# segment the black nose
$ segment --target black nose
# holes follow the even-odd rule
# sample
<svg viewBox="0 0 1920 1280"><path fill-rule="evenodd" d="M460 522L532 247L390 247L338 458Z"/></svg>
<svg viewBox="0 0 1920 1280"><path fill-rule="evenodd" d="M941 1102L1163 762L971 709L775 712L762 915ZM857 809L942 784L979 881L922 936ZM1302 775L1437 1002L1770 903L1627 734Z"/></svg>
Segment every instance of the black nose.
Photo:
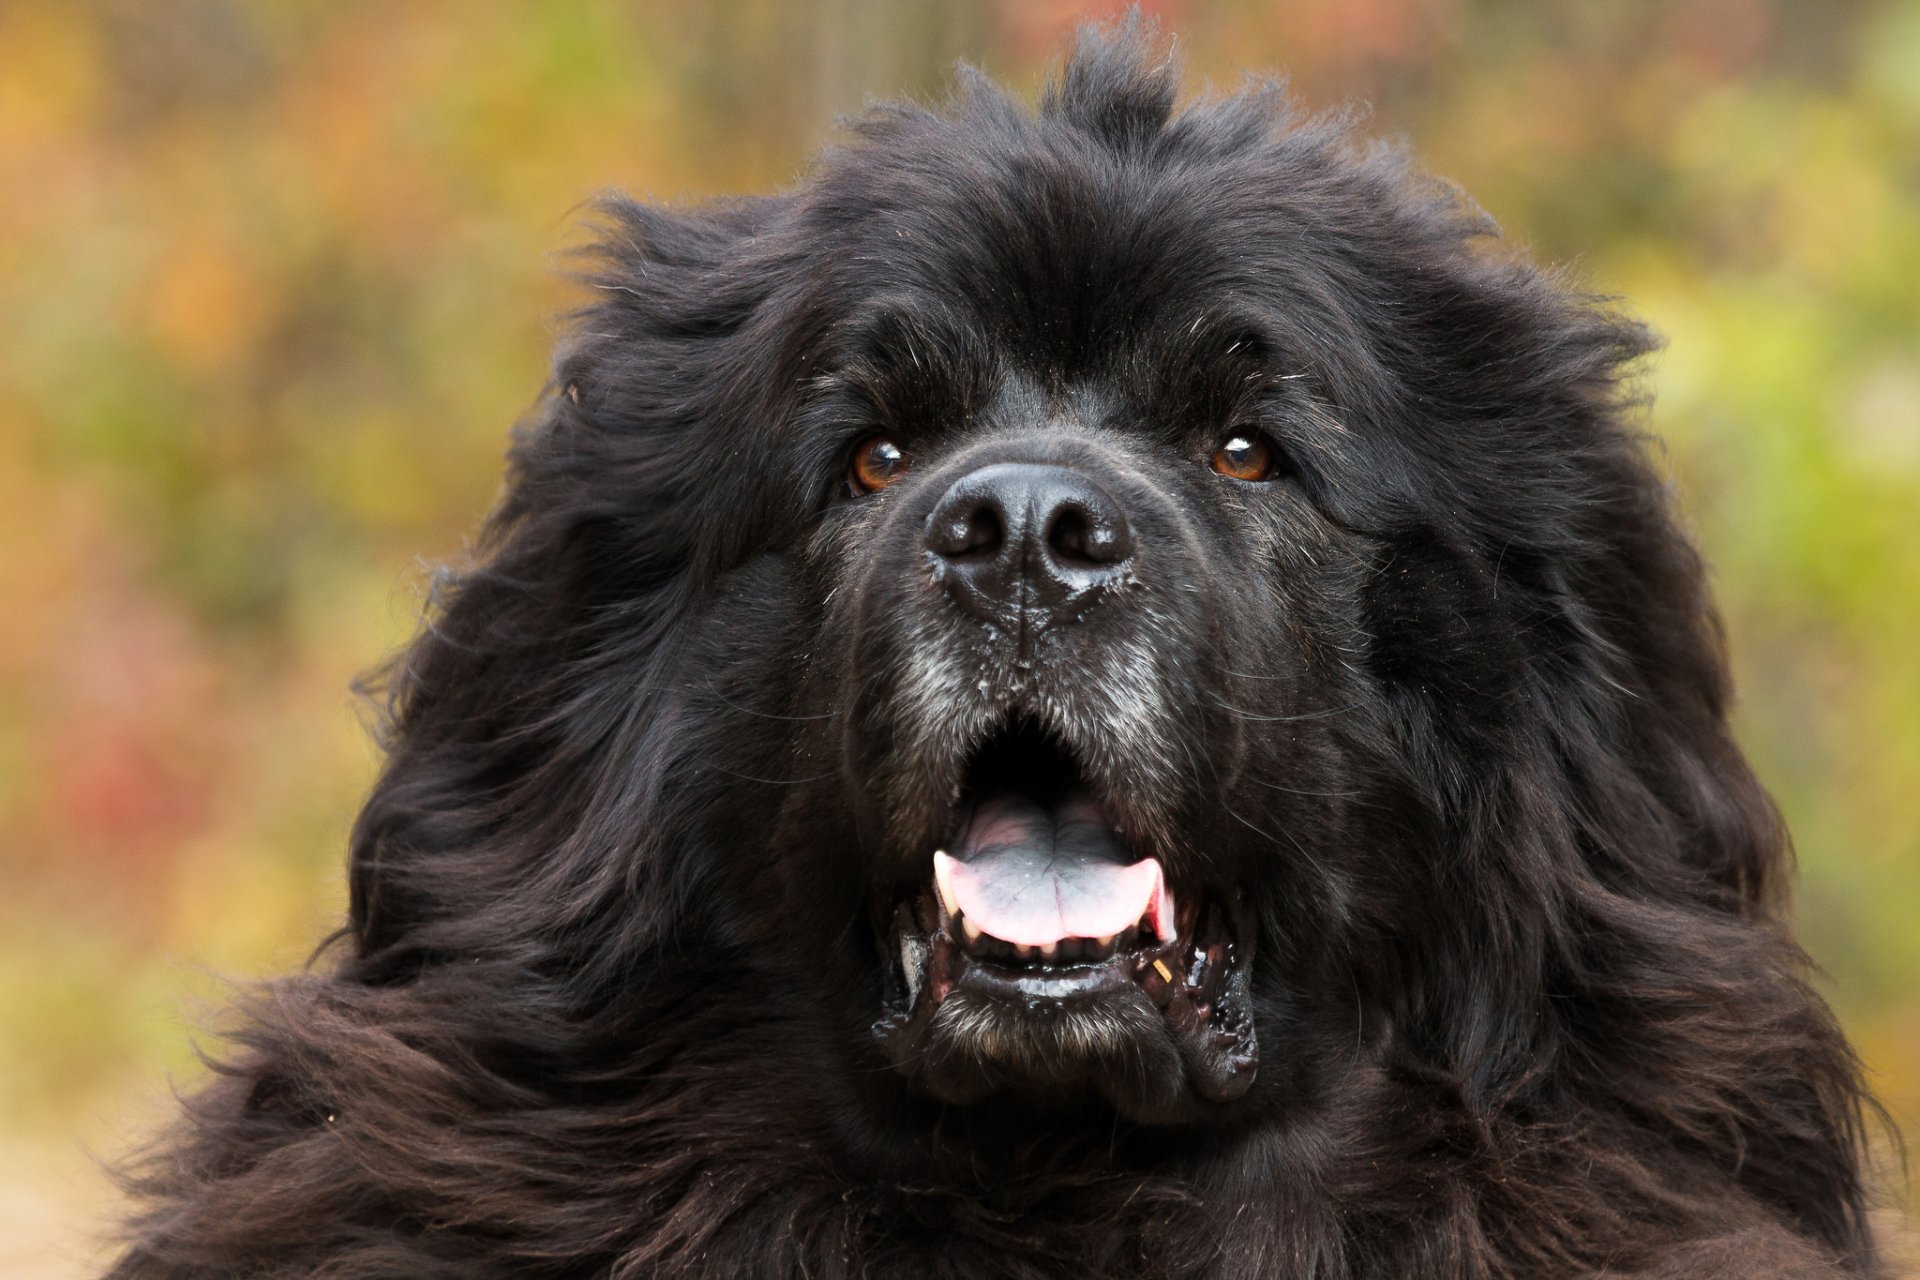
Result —
<svg viewBox="0 0 1920 1280"><path fill-rule="evenodd" d="M1124 576L1133 548L1133 535L1123 510L1109 492L1087 474L1064 467L1024 463L998 463L960 477L941 499L928 518L924 537L949 590L968 611L996 625L1013 627L1025 613L1037 627L1072 620Z"/></svg>

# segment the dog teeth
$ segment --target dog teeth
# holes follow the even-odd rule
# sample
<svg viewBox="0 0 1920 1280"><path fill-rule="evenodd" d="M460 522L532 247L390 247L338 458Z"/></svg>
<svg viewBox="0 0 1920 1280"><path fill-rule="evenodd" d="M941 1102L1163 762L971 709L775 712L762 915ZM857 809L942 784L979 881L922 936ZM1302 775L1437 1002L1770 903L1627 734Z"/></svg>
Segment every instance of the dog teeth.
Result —
<svg viewBox="0 0 1920 1280"><path fill-rule="evenodd" d="M1104 960L1116 954L1122 945L1131 946L1141 934L1141 930L1132 926L1117 933L1100 936L1069 937L1056 939L1043 944L1021 944L998 938L986 932L962 913L952 913L949 923L956 937L976 955L1030 963L1054 964Z"/></svg>
<svg viewBox="0 0 1920 1280"><path fill-rule="evenodd" d="M1163 942L1174 942L1177 938L1176 909L1174 899L1163 880L1157 885L1155 894L1142 923Z"/></svg>
<svg viewBox="0 0 1920 1280"><path fill-rule="evenodd" d="M936 850L933 855L934 877L937 892L944 910L949 917L957 917L961 913L957 896L952 885L952 870L955 860L943 850Z"/></svg>

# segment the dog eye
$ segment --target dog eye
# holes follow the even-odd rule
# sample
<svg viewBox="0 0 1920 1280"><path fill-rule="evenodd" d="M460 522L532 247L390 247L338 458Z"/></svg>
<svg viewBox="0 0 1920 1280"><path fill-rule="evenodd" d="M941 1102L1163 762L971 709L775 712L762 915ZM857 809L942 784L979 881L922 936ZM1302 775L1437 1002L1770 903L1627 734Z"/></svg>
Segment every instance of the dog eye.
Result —
<svg viewBox="0 0 1920 1280"><path fill-rule="evenodd" d="M848 483L856 494L870 493L891 484L905 474L910 464L908 456L895 442L885 436L873 436L865 439L855 449L849 466Z"/></svg>
<svg viewBox="0 0 1920 1280"><path fill-rule="evenodd" d="M1250 482L1264 481L1272 475L1275 465L1275 450L1263 438L1255 434L1236 433L1228 438L1211 456L1211 466L1215 472L1233 479Z"/></svg>

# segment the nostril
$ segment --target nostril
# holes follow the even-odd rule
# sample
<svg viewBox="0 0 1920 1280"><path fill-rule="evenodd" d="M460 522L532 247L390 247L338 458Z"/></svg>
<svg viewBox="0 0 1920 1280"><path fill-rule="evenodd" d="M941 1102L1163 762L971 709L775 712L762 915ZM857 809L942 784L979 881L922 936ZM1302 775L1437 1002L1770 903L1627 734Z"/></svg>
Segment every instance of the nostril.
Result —
<svg viewBox="0 0 1920 1280"><path fill-rule="evenodd" d="M931 548L943 557L953 560L973 560L990 558L1000 551L1006 540L1005 525L999 512L991 502L980 502L969 510L944 513L929 540Z"/></svg>
<svg viewBox="0 0 1920 1280"><path fill-rule="evenodd" d="M1094 518L1076 503L1058 508L1046 530L1046 540L1053 559L1059 563L1081 568L1095 568L1115 565L1126 559L1131 550L1130 540L1116 522Z"/></svg>
<svg viewBox="0 0 1920 1280"><path fill-rule="evenodd" d="M1089 551L1089 529L1085 513L1069 506L1057 512L1047 532L1047 542L1056 559L1073 564L1091 564L1095 562Z"/></svg>
<svg viewBox="0 0 1920 1280"><path fill-rule="evenodd" d="M1005 531L999 513L990 505L982 505L972 512L967 521L965 538L955 554L961 556L990 556L999 551L1005 541Z"/></svg>

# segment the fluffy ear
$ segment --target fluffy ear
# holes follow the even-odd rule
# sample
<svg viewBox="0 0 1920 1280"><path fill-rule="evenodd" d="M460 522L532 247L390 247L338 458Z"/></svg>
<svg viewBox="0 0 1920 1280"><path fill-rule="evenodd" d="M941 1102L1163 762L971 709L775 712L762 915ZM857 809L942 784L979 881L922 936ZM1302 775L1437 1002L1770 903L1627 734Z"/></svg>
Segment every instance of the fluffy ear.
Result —
<svg viewBox="0 0 1920 1280"><path fill-rule="evenodd" d="M763 201L685 215L609 200L583 279L596 293L559 351L549 391L514 438L506 491L467 567L438 577L422 634L368 685L383 702L387 764L353 830L350 878L354 966L370 980L391 980L443 959L535 951L544 940L571 937L602 912L643 933L673 913L687 886L652 882L664 872L652 846L671 823L657 785L674 717L673 678L691 608L722 539L701 526L703 508L689 502L724 444L714 424L754 420L769 384L746 330L770 287L773 273L748 269L741 250L772 209Z"/></svg>
<svg viewBox="0 0 1920 1280"><path fill-rule="evenodd" d="M1421 1032L1484 1098L1534 1105L1548 1080L1595 1115L1653 1116L1664 1139L1701 1153L1748 1193L1849 1257L1868 1255L1860 1155L1865 1096L1857 1064L1829 1012L1805 983L1805 961L1778 925L1789 854L1781 823L1730 734L1728 671L1701 564L1617 392L1624 369L1650 345L1643 331L1537 273L1457 252L1420 277L1431 292L1401 316L1429 318L1400 375L1418 395L1398 434L1415 457L1472 442L1443 469L1456 487L1416 579L1439 608L1422 614L1402 592L1394 604L1417 625L1398 678L1412 706L1426 689L1447 692L1423 736L1459 731L1438 719L1448 707L1494 727L1501 753L1447 796L1457 863L1474 868L1457 895L1479 913L1476 933L1423 956L1414 978L1436 994ZM1501 1009L1499 1017L1459 1018L1459 1009ZM1400 580L1383 574L1376 588L1393 593ZM1458 743L1433 758L1459 760Z"/></svg>
<svg viewBox="0 0 1920 1280"><path fill-rule="evenodd" d="M1519 748L1512 767L1543 772L1536 789L1561 801L1546 818L1587 823L1568 853L1610 882L1690 897L1739 915L1772 907L1785 869L1785 841L1771 806L1733 743L1726 722L1730 684L1704 572L1631 419L1636 403L1628 392L1637 361L1657 346L1652 334L1606 305L1504 255L1483 238L1483 227L1447 193L1402 177L1399 280L1384 306L1357 308L1351 324L1381 327L1375 343L1410 396L1368 410L1388 425L1407 475L1443 473L1451 486L1445 511L1426 509L1420 538L1449 549L1465 598L1447 605L1452 615L1480 620L1457 646L1435 642L1446 633L1422 626L1411 687L1447 690L1449 674L1467 671L1475 688L1453 696L1452 707L1495 688L1514 705L1537 708L1531 741L1496 707L1480 717ZM1375 175L1392 175L1398 162L1378 156L1367 161ZM1489 635L1510 658L1488 660Z"/></svg>

